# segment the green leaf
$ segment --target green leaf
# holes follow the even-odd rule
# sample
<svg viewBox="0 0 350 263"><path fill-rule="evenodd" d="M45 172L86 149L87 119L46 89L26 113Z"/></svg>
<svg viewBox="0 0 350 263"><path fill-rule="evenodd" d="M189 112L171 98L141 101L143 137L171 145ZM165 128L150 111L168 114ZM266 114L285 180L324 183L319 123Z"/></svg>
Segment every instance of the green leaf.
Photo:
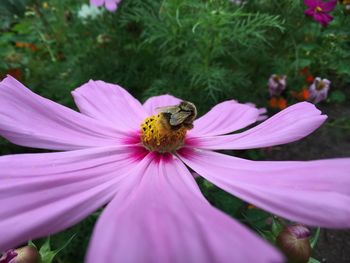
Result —
<svg viewBox="0 0 350 263"><path fill-rule="evenodd" d="M309 261L307 262L310 263L321 263L321 262L314 258L310 257Z"/></svg>
<svg viewBox="0 0 350 263"><path fill-rule="evenodd" d="M24 21L20 23L19 23L14 26L13 26L12 30L15 31L20 34L29 34L32 30L32 25L31 21Z"/></svg>
<svg viewBox="0 0 350 263"><path fill-rule="evenodd" d="M36 248L38 247L31 241L33 240L29 240L28 242L28 246L32 246Z"/></svg>
<svg viewBox="0 0 350 263"><path fill-rule="evenodd" d="M50 241L50 237L47 238L45 242L40 249L39 252L41 256L41 263L51 263L57 254L64 249L64 248L68 246L68 245L73 239L76 235L75 233L65 244L58 249L51 251Z"/></svg>
<svg viewBox="0 0 350 263"><path fill-rule="evenodd" d="M300 68L309 67L312 63L312 61L308 59L299 59L295 61L292 64L293 67Z"/></svg>
<svg viewBox="0 0 350 263"><path fill-rule="evenodd" d="M342 103L346 101L346 95L341 91L337 90L337 91L332 92L329 97L329 101L337 103Z"/></svg>
<svg viewBox="0 0 350 263"><path fill-rule="evenodd" d="M211 182L207 180L203 180L203 185L207 188L212 188L214 186Z"/></svg>
<svg viewBox="0 0 350 263"><path fill-rule="evenodd" d="M266 228L268 224L267 224L266 220L271 216L270 214L262 210L253 208L254 209L250 209L246 210L243 216L246 222L248 223L256 229L258 230L261 229Z"/></svg>
<svg viewBox="0 0 350 263"><path fill-rule="evenodd" d="M311 247L314 248L316 245L318 241L320 234L320 228L317 228L315 234L312 238L310 242Z"/></svg>
<svg viewBox="0 0 350 263"><path fill-rule="evenodd" d="M275 243L276 241L276 236L271 231L261 230L257 230L258 233L265 239L272 243Z"/></svg>
<svg viewBox="0 0 350 263"><path fill-rule="evenodd" d="M276 238L278 235L282 230L283 228L283 226L279 221L274 218L273 217L272 224L272 232L275 236Z"/></svg>

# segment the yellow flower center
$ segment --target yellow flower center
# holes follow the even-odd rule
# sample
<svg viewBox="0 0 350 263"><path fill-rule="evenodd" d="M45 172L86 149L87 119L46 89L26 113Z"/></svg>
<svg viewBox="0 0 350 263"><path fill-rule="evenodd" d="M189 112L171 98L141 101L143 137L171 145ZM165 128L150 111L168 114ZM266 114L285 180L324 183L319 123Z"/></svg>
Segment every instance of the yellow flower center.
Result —
<svg viewBox="0 0 350 263"><path fill-rule="evenodd" d="M316 12L322 12L323 11L321 7L319 6L318 5L315 9Z"/></svg>
<svg viewBox="0 0 350 263"><path fill-rule="evenodd" d="M193 127L193 122L197 114L195 106L191 103L187 102L181 102L179 105L160 108L158 114L146 118L141 125L141 139L142 143L147 150L161 152L161 153L168 152L173 152L180 148L183 145L187 131Z"/></svg>

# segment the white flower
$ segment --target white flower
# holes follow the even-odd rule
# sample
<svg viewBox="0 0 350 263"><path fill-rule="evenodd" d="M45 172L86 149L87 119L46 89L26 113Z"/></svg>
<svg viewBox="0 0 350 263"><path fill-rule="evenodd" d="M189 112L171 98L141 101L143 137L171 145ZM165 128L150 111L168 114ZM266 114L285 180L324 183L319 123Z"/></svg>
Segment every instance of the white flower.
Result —
<svg viewBox="0 0 350 263"><path fill-rule="evenodd" d="M103 13L103 10L97 7L88 5L87 4L83 4L78 12L78 17L83 20L91 19L95 19Z"/></svg>

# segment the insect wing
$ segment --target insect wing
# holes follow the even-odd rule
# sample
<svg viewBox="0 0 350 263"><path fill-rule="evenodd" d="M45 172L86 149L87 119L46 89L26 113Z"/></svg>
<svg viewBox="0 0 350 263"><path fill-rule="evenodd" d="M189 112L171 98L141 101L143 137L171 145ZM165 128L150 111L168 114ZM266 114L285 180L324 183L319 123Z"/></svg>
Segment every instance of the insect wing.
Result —
<svg viewBox="0 0 350 263"><path fill-rule="evenodd" d="M170 118L170 125L175 126L176 126L183 123L191 114L191 112L179 111L179 112L172 114Z"/></svg>
<svg viewBox="0 0 350 263"><path fill-rule="evenodd" d="M169 113L173 114L179 112L180 110L181 109L177 106L167 106L165 107L160 107L156 108L156 111L159 113Z"/></svg>

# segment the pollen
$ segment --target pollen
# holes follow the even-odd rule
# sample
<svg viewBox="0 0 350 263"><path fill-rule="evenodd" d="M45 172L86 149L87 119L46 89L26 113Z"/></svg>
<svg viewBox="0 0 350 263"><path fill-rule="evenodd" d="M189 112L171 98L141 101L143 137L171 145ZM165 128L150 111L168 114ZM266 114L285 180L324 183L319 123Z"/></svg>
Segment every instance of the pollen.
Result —
<svg viewBox="0 0 350 263"><path fill-rule="evenodd" d="M315 9L316 12L321 12L324 10L319 6L318 5Z"/></svg>
<svg viewBox="0 0 350 263"><path fill-rule="evenodd" d="M147 150L152 151L156 151L161 153L168 152L173 152L180 148L183 144L187 130L189 129L184 126L180 125L178 127L174 127L169 124L169 121L164 113L159 113L159 114L147 117L141 125L141 139L142 143Z"/></svg>

